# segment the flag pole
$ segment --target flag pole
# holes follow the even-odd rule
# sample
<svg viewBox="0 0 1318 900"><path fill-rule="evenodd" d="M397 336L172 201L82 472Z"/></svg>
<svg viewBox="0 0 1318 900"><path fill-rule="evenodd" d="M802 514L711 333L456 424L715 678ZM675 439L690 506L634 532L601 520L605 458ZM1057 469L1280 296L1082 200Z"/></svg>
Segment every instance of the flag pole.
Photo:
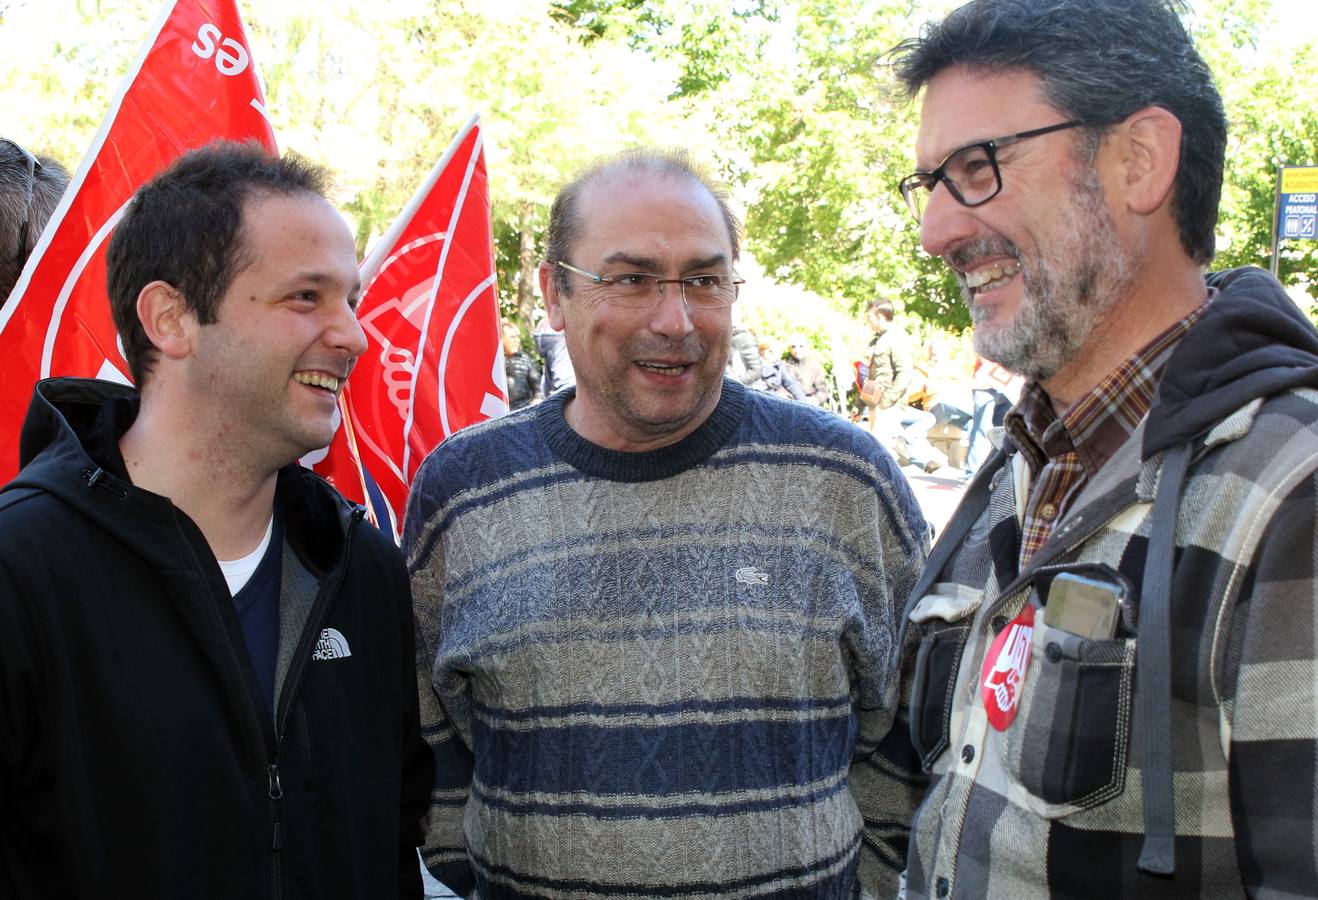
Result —
<svg viewBox="0 0 1318 900"><path fill-rule="evenodd" d="M1278 277L1279 267L1279 239L1280 199L1284 172L1286 168L1285 164L1278 166L1272 220L1271 260L1270 267L1271 273L1274 277Z"/></svg>

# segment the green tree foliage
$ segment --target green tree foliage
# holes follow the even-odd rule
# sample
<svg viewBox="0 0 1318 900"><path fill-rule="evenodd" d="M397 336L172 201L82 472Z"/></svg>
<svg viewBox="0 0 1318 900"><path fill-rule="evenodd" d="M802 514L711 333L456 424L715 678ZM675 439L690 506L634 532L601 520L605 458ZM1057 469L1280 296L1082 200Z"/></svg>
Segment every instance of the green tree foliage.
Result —
<svg viewBox="0 0 1318 900"><path fill-rule="evenodd" d="M490 185L497 266L505 313L528 324L533 317L534 269L552 195L568 177L595 157L633 143L652 143L676 122L663 102L672 79L662 63L608 35L583 40L591 32L553 17L542 2L475 4L452 0L384 4L387 14L339 0L333 15L296 6L276 8L283 22L261 19L252 24L253 38L290 42L275 54L283 61L268 78L271 106L287 119L279 125L316 146L314 155L352 173L346 208L357 217L360 243L384 232L471 111L481 112ZM348 132L331 145L317 138L337 126ZM294 37L311 46L309 60L299 60ZM348 159L338 149L349 139L360 148ZM313 64L318 77L308 85L304 72ZM341 60L342 48L365 48Z"/></svg>
<svg viewBox="0 0 1318 900"><path fill-rule="evenodd" d="M159 3L142 0L104 0L76 3L64 0L50 3L0 3L0 105L0 134L21 140L35 152L54 156L73 172L96 133L121 79L159 13Z"/></svg>
<svg viewBox="0 0 1318 900"><path fill-rule="evenodd" d="M943 264L920 251L917 229L902 206L894 186L911 168L917 108L895 93L884 64L887 49L917 32L921 20L941 11L926 4L873 0L851 5L822 0L783 4L781 19L791 37L758 44L727 42L754 56L740 66L751 78L717 78L704 97L726 113L720 154L726 171L742 188L747 204L748 247L771 274L811 289L853 314L874 295L889 295L912 315L956 331L969 325L956 283ZM1277 20L1269 0L1206 0L1193 21L1202 52L1214 70L1227 107L1231 130L1215 267L1269 264L1276 167L1280 164L1318 164L1318 64L1312 46L1276 48ZM1318 297L1318 242L1283 243L1280 258L1280 278Z"/></svg>
<svg viewBox="0 0 1318 900"><path fill-rule="evenodd" d="M969 323L957 286L942 263L926 256L894 186L911 169L917 107L895 93L884 62L887 50L954 3L905 0L509 0L494 5L468 0L398 0L366 6L344 0L324 0L312 7L266 0L240 2L281 145L329 165L337 175L339 204L354 218L360 250L387 228L471 112L481 112L491 182L496 258L506 313L530 324L538 258L550 201L562 182L593 158L633 144L687 146L728 180L744 212L747 249L770 275L824 299L766 311L761 327L820 334L834 312L862 329L857 312L873 296L889 295L912 316L956 331ZM1318 163L1318 61L1312 47L1277 46L1274 8L1269 0L1200 0L1192 25L1226 98L1232 128L1215 266L1269 263L1276 165ZM75 166L92 139L116 89L161 10L157 0L0 0L0 100L6 132ZM1318 298L1318 242L1294 242L1281 246L1280 276Z"/></svg>
<svg viewBox="0 0 1318 900"><path fill-rule="evenodd" d="M728 84L724 92L743 92L737 99L718 103L723 108L737 110L735 123L727 132L737 147L726 155L728 169L747 194L748 247L771 274L805 286L853 317L876 296L888 296L911 313L957 329L969 323L957 286L943 265L920 252L917 231L895 188L909 169L916 124L915 108L891 86L884 57L889 48L913 31L912 4L880 0L841 5L830 0L806 0L783 10L782 19L791 31L758 48L763 60L752 78Z"/></svg>
<svg viewBox="0 0 1318 900"><path fill-rule="evenodd" d="M1218 250L1214 268L1244 265L1270 266L1277 172L1280 165L1318 165L1318 56L1313 45L1286 46L1277 29L1265 34L1263 25L1275 22L1270 4L1262 0L1213 0L1203 4L1195 37L1214 72L1226 106L1229 124L1226 173L1218 226ZM1318 304L1318 241L1284 241L1279 248L1278 274L1284 284L1298 286Z"/></svg>
<svg viewBox="0 0 1318 900"><path fill-rule="evenodd" d="M311 6L252 0L240 4L280 145L328 165L336 175L338 203L354 218L360 251L387 229L471 112L481 113L490 183L499 278L506 314L530 320L535 261L553 193L572 174L594 158L634 144L700 144L707 132L687 126L682 108L667 102L681 74L675 65L634 46L625 32L583 41L588 29L552 16L547 3L531 0L487 4L455 0L398 0L372 5L326 0ZM157 0L45 0L0 6L0 50L6 61L0 79L6 131L75 165L89 145L114 93L161 11Z"/></svg>

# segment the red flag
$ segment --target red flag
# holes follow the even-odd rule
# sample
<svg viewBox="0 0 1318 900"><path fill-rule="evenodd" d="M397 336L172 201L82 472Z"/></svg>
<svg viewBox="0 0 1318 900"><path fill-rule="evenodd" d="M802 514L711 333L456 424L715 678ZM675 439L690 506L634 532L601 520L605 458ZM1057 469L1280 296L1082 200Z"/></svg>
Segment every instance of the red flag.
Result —
<svg viewBox="0 0 1318 900"><path fill-rule="evenodd" d="M460 428L508 411L501 344L487 178L477 116L472 116L400 216L360 268L365 288L358 316L370 344L343 390L348 428L341 429L318 471L353 471L345 439L354 436L363 465L382 491L397 535L410 482L429 450Z"/></svg>
<svg viewBox="0 0 1318 900"><path fill-rule="evenodd" d="M53 375L99 377L128 382L128 372L110 315L105 282L105 250L108 237L136 189L187 151L216 139L257 140L274 151L274 137L235 0L175 0L166 5L149 40L125 80L94 142L37 244L0 318L0 484L17 474L19 432L36 380Z"/></svg>

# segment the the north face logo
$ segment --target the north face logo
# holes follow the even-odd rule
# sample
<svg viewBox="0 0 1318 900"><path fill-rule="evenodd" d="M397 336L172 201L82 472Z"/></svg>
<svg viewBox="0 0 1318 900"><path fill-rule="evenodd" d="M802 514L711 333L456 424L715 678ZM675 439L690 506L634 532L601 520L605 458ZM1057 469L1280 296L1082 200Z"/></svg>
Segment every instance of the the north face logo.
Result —
<svg viewBox="0 0 1318 900"><path fill-rule="evenodd" d="M322 661L350 657L351 653L348 642L341 632L332 628L322 630L312 657L313 660Z"/></svg>

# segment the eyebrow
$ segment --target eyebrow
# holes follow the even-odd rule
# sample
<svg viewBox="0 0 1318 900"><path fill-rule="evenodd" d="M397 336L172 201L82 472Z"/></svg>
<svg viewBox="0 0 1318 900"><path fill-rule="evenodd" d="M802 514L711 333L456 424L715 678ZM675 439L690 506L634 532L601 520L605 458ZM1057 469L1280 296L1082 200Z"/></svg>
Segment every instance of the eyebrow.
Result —
<svg viewBox="0 0 1318 900"><path fill-rule="evenodd" d="M973 140L959 145L940 157L934 165L928 168L920 166L917 161L916 170L918 172L928 174L945 164L952 156L966 149L1000 140L1003 136L999 136L977 140Z"/></svg>
<svg viewBox="0 0 1318 900"><path fill-rule="evenodd" d="M296 274L286 279L277 286L277 291L281 293L303 285L310 285L322 288L327 286L334 287L344 284L343 280L330 273L317 271L309 271ZM355 308L360 300L362 293L362 284L360 278L354 277L347 292L348 303Z"/></svg>
<svg viewBox="0 0 1318 900"><path fill-rule="evenodd" d="M312 270L297 273L284 280L281 284L287 287L305 283L313 284L318 286L344 284L344 280L331 273ZM361 284L359 278L354 277L352 281L353 290L360 290Z"/></svg>
<svg viewBox="0 0 1318 900"><path fill-rule="evenodd" d="M610 254L601 260L602 265L620 263L651 271L657 271L663 266L656 258L634 255L621 251ZM728 260L727 254L718 253L708 257L687 261L682 268L683 272L698 269L705 269L726 264Z"/></svg>

